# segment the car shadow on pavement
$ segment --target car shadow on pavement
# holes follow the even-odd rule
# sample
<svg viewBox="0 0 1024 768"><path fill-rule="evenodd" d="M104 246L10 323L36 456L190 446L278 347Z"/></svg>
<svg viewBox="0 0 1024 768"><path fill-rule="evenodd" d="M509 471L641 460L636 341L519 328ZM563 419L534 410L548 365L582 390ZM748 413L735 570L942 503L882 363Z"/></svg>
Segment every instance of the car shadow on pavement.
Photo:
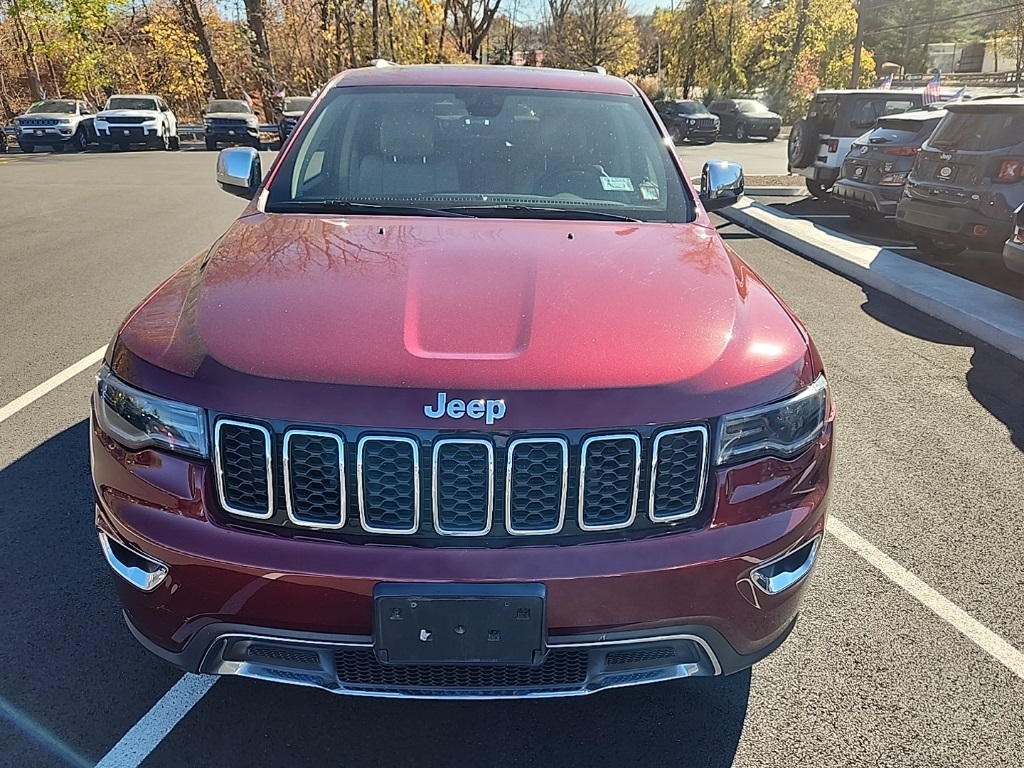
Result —
<svg viewBox="0 0 1024 768"><path fill-rule="evenodd" d="M59 741L77 754L93 759L103 755L173 684L181 673L149 658L128 633L96 538L88 443L88 422L84 420L44 441L0 471L0 518L3 522L3 561L0 567L0 667L0 696L24 718L17 718L0 708L0 764L25 768L63 766L53 747Z"/></svg>
<svg viewBox="0 0 1024 768"><path fill-rule="evenodd" d="M901 332L935 343L953 346L974 347L970 361L971 367L965 376L968 390L978 403L1007 427L1014 445L1024 451L1024 363L1016 358L993 347L875 289L862 286L867 301L862 305L863 311L875 319Z"/></svg>
<svg viewBox="0 0 1024 768"><path fill-rule="evenodd" d="M355 698L232 678L219 682L146 764L156 766L185 764L201 755L206 764L229 768L260 765L317 766L336 765L431 766L534 766L576 768L640 766L686 768L727 768L734 763L748 707L752 673L748 670L731 676L678 681L607 691L583 698L448 702Z"/></svg>

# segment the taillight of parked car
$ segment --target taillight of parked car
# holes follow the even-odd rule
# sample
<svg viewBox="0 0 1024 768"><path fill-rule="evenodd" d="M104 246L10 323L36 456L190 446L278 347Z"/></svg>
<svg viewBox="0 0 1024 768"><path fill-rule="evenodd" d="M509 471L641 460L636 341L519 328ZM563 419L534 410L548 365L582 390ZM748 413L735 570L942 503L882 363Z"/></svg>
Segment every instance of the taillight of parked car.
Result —
<svg viewBox="0 0 1024 768"><path fill-rule="evenodd" d="M901 186L906 183L909 173L907 172L885 174L878 183L883 186Z"/></svg>
<svg viewBox="0 0 1024 768"><path fill-rule="evenodd" d="M829 153L837 153L839 148L839 141L836 139L831 139L827 141L827 148Z"/></svg>
<svg viewBox="0 0 1024 768"><path fill-rule="evenodd" d="M884 147L879 149L880 153L893 156L906 157L915 156L920 151L919 148L913 147Z"/></svg>
<svg viewBox="0 0 1024 768"><path fill-rule="evenodd" d="M1004 158L997 161L997 171L993 180L998 183L1014 183L1020 181L1024 175L1024 160L1013 158Z"/></svg>

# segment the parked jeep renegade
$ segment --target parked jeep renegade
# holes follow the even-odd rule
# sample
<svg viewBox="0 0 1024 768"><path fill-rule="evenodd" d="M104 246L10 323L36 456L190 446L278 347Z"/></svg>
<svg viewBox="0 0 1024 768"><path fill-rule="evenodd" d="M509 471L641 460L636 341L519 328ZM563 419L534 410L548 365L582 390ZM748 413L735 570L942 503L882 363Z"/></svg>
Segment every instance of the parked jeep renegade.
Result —
<svg viewBox="0 0 1024 768"><path fill-rule="evenodd" d="M221 239L184 266L130 314L110 345L92 404L91 446L99 538L133 632L152 652L189 671L254 677L359 695L473 697L570 695L673 678L729 674L748 667L780 645L793 627L826 524L834 412L820 359L801 324L763 282L723 244L707 214L742 194L742 172L728 163L708 163L696 195L652 106L632 83L598 74L545 69L382 66L344 72L323 90L265 180L254 148L227 149L218 157L217 180L252 202Z"/></svg>

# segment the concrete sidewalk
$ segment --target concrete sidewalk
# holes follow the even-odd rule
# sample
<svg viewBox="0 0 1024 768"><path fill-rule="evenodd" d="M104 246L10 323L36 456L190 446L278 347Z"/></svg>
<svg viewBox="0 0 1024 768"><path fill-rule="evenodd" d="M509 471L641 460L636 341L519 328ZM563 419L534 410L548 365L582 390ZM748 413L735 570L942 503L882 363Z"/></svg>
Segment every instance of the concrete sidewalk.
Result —
<svg viewBox="0 0 1024 768"><path fill-rule="evenodd" d="M1024 361L1024 301L902 256L893 251L870 245L823 229L811 222L780 212L745 197L736 205L719 213L725 219L859 282L882 291L948 324Z"/></svg>

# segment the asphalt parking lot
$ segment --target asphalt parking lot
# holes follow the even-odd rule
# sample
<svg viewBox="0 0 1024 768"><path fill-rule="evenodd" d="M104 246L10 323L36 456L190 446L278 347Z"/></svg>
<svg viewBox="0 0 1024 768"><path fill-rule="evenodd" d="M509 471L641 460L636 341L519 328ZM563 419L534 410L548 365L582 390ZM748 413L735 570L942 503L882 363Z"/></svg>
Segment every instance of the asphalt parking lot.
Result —
<svg viewBox="0 0 1024 768"><path fill-rule="evenodd" d="M233 678L218 680L201 698L175 687L181 675L139 647L125 628L93 530L86 419L94 365L34 400L24 395L105 345L126 313L177 267L223 232L245 203L216 189L213 152L133 153L0 156L0 308L0 518L7 523L0 577L0 764L27 768L58 766L359 766L745 766L1017 766L1024 744L1024 515L1024 364L897 302L720 221L727 243L771 284L805 322L823 355L840 411L831 531L794 635L772 657L741 675L605 692L581 699L507 702L424 702L357 699Z"/></svg>

